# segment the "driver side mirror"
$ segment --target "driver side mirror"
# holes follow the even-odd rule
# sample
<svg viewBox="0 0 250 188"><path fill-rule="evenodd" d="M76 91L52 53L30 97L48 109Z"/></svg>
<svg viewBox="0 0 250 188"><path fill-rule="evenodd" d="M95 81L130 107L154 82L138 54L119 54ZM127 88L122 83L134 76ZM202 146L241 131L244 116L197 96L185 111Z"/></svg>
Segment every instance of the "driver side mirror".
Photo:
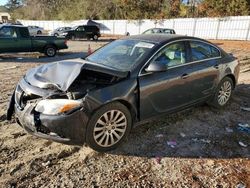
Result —
<svg viewBox="0 0 250 188"><path fill-rule="evenodd" d="M149 66L144 70L147 72L162 72L167 70L167 66L159 61L153 61L153 62L149 64Z"/></svg>

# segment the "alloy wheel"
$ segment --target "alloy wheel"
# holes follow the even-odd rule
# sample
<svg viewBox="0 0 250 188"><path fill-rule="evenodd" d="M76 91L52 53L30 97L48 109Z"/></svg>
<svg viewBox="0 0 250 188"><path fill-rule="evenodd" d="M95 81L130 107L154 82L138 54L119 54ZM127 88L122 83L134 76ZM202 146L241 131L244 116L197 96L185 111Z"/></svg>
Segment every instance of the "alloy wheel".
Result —
<svg viewBox="0 0 250 188"><path fill-rule="evenodd" d="M221 105L222 106L226 104L230 98L232 91L232 86L230 82L229 81L225 81L221 86L220 91L219 89L218 100L219 105Z"/></svg>
<svg viewBox="0 0 250 188"><path fill-rule="evenodd" d="M109 111L104 113L97 121L94 128L93 132L93 136L95 141L99 146L104 147L108 147L112 146L121 140L125 133L127 128L127 119L124 113L119 110L111 110Z"/></svg>

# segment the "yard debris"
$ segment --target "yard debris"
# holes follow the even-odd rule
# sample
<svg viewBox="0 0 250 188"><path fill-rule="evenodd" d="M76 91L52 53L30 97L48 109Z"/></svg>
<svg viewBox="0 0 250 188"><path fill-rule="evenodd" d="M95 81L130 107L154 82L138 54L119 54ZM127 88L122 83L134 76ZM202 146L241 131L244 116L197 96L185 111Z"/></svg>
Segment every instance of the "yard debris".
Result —
<svg viewBox="0 0 250 188"><path fill-rule="evenodd" d="M22 136L26 135L26 133L24 132L18 132L16 133L12 133L13 138L15 138L15 139Z"/></svg>
<svg viewBox="0 0 250 188"><path fill-rule="evenodd" d="M228 127L224 128L226 129L226 132L230 133L234 132L232 131L234 130Z"/></svg>
<svg viewBox="0 0 250 188"><path fill-rule="evenodd" d="M249 124L240 124L242 123L238 124L238 130L243 132L250 133L250 128Z"/></svg>
<svg viewBox="0 0 250 188"><path fill-rule="evenodd" d="M200 142L207 143L207 144L211 143L211 140L207 139L204 139L192 138L192 141L196 142Z"/></svg>
<svg viewBox="0 0 250 188"><path fill-rule="evenodd" d="M185 137L187 136L185 134L181 132L180 135L180 136L184 138Z"/></svg>
<svg viewBox="0 0 250 188"><path fill-rule="evenodd" d="M158 156L154 158L156 159L155 160L157 164L161 164L161 161L162 157Z"/></svg>
<svg viewBox="0 0 250 188"><path fill-rule="evenodd" d="M240 109L244 111L246 111L250 112L250 107L241 107Z"/></svg>
<svg viewBox="0 0 250 188"><path fill-rule="evenodd" d="M50 160L45 163L42 163L43 168L44 167L46 167L50 166L51 163Z"/></svg>
<svg viewBox="0 0 250 188"><path fill-rule="evenodd" d="M240 183L238 184L237 184L236 188L246 188L246 185L242 184L244 183Z"/></svg>
<svg viewBox="0 0 250 188"><path fill-rule="evenodd" d="M165 136L163 134L159 134L154 137L158 138L163 138Z"/></svg>
<svg viewBox="0 0 250 188"><path fill-rule="evenodd" d="M13 168L10 170L10 175L14 175L14 173L21 169L21 168L23 165L24 164L19 164L17 165Z"/></svg>
<svg viewBox="0 0 250 188"><path fill-rule="evenodd" d="M249 124L243 124L239 123L238 126L244 128L250 128Z"/></svg>
<svg viewBox="0 0 250 188"><path fill-rule="evenodd" d="M175 148L177 144L176 141L167 141L167 145L171 147L171 148Z"/></svg>
<svg viewBox="0 0 250 188"><path fill-rule="evenodd" d="M5 70L9 70L19 68L19 66L12 66L10 67L9 67L1 69L0 70L1 71Z"/></svg>
<svg viewBox="0 0 250 188"><path fill-rule="evenodd" d="M245 147L247 147L247 145L240 141L238 142L240 146Z"/></svg>
<svg viewBox="0 0 250 188"><path fill-rule="evenodd" d="M211 140L207 139L201 139L200 141L205 143L209 143L207 144L211 143Z"/></svg>

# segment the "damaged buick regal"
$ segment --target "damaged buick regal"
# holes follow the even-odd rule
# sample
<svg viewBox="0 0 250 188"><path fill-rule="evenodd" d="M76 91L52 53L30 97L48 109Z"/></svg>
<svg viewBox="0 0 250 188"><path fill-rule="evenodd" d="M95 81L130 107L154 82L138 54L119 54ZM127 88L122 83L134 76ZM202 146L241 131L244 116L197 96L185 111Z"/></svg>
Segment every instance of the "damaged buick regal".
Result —
<svg viewBox="0 0 250 188"><path fill-rule="evenodd" d="M179 111L199 104L208 103L218 108L223 107L228 103L238 79L239 67L237 59L212 43L198 38L176 35L139 35L120 39L110 43L83 59L77 59L45 64L29 70L17 85L11 99L7 114L9 121L14 113L17 123L30 133L41 138L48 139L67 144L80 146L86 144L95 150L103 152L114 149L127 137L132 127L149 121L154 117Z"/></svg>

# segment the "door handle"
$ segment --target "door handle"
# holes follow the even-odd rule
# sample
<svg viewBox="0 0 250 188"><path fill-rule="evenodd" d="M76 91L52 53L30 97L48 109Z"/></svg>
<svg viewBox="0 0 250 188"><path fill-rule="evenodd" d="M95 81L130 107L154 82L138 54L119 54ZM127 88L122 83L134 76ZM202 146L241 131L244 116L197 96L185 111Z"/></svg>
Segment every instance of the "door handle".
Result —
<svg viewBox="0 0 250 188"><path fill-rule="evenodd" d="M182 75L181 78L184 79L188 78L189 76L190 75L186 73Z"/></svg>
<svg viewBox="0 0 250 188"><path fill-rule="evenodd" d="M214 66L215 69L219 69L219 65L217 64L215 65Z"/></svg>

